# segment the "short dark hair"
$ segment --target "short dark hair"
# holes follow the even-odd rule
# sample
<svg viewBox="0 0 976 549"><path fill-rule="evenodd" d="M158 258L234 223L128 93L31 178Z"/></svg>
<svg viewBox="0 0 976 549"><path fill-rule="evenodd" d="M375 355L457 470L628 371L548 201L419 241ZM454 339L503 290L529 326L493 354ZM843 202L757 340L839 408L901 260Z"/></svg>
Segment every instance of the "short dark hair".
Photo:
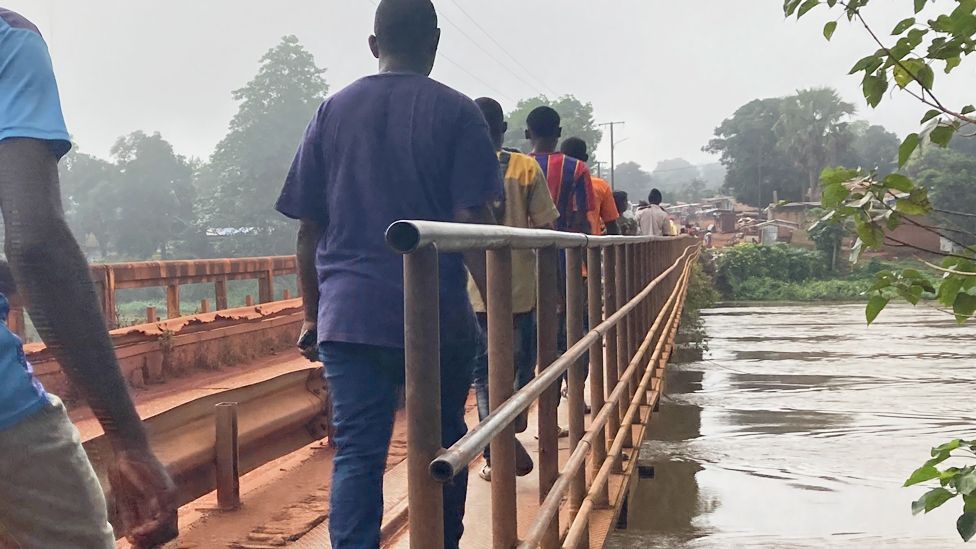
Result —
<svg viewBox="0 0 976 549"><path fill-rule="evenodd" d="M619 213L621 214L629 208L629 199L627 191L614 191L613 193L614 201Z"/></svg>
<svg viewBox="0 0 976 549"><path fill-rule="evenodd" d="M570 157L586 162L590 159L587 153L587 145L585 141L578 137L570 137L562 141L560 152Z"/></svg>
<svg viewBox="0 0 976 549"><path fill-rule="evenodd" d="M475 100L475 102L482 112L488 125L492 135L500 133L505 122L504 112L500 104L494 99L487 97L481 97Z"/></svg>
<svg viewBox="0 0 976 549"><path fill-rule="evenodd" d="M427 45L427 41L437 29L438 20L435 8L431 0L381 0L376 11L374 23L374 33L381 50L389 54L418 54Z"/></svg>
<svg viewBox="0 0 976 549"><path fill-rule="evenodd" d="M528 116L526 122L528 128L536 138L556 138L559 134L561 120L559 115L553 108L546 106L541 106L532 110Z"/></svg>
<svg viewBox="0 0 976 549"><path fill-rule="evenodd" d="M655 188L650 191L648 196L648 200L650 204L655 204L660 205L663 199L661 191Z"/></svg>

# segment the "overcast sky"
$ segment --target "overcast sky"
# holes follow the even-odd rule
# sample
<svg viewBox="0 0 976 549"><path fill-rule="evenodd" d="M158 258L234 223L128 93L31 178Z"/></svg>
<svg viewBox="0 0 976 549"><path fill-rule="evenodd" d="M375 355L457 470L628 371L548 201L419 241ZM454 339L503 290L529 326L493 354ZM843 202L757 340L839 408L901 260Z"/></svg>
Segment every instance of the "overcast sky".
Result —
<svg viewBox="0 0 976 549"><path fill-rule="evenodd" d="M441 56L431 76L473 97L491 94L509 111L520 97L571 94L593 103L598 121L626 120L617 137L617 162L632 160L651 168L661 159L681 156L695 163L715 162L716 158L700 151L716 125L742 104L754 98L786 95L803 87L832 86L858 106L859 116L903 134L914 130L925 109L900 94L877 110L869 110L860 94L859 79L845 75L854 62L874 49L861 28L842 22L830 44L820 34L827 12L813 12L801 22L783 19L780 0L435 0L442 22ZM295 34L314 55L333 91L377 68L366 46L375 7L371 0L167 0L0 0L1 4L32 19L44 33L52 53L69 130L83 151L105 157L116 138L133 130L158 131L182 154L206 158L224 133L237 107L229 94L254 76L260 56L284 35ZM911 11L912 0L886 0L868 13L872 21L884 34ZM976 76L971 67L954 76L941 94L952 105L963 105L967 89L976 89ZM609 159L607 138L599 153Z"/></svg>

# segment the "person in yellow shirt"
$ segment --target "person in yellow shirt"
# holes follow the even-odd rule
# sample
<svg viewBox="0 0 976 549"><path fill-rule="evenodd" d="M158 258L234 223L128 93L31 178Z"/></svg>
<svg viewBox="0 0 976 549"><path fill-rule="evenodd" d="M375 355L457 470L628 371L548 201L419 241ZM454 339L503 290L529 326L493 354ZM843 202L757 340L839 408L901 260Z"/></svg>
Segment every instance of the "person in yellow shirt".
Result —
<svg viewBox="0 0 976 549"><path fill-rule="evenodd" d="M498 153L504 185L504 202L494 205L495 217L502 225L519 228L550 228L559 215L550 194L545 176L537 161L530 156L501 149L507 127L502 109L498 102L490 98L479 98L475 102L482 110ZM515 390L520 389L532 379L536 363L536 325L534 308L536 304L536 254L530 250L512 250L513 319L515 350ZM482 349L475 366L474 380L480 420L484 419L489 413L487 360L486 349ZM487 322L485 302L473 280L469 278L468 290L472 304L483 330L487 333ZM521 444L516 442L517 472L520 477L529 474L533 467L532 459ZM490 481L490 454L487 447L484 452L486 464L479 476ZM521 432L526 428L525 415L516 422L516 431Z"/></svg>
<svg viewBox="0 0 976 549"><path fill-rule="evenodd" d="M589 206L587 217L591 227L591 234L596 236L605 235L620 235L620 230L618 224L620 213L617 209L612 190L606 180L595 176L591 176L594 200ZM579 137L571 137L564 140L561 145L560 151L567 156L578 159L587 163L589 159L586 142Z"/></svg>

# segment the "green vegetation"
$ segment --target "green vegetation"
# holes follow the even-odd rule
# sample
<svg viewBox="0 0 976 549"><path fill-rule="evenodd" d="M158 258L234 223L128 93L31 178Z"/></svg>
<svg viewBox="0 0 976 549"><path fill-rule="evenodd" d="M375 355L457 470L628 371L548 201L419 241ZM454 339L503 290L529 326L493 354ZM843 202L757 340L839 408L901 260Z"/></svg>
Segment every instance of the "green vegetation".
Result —
<svg viewBox="0 0 976 549"><path fill-rule="evenodd" d="M829 41L843 19L862 29L878 48L855 63L849 73L862 75L862 91L869 105L874 108L887 98L889 88L906 93L920 102L920 132L908 134L897 148L898 170L887 174L869 168L824 170L822 203L829 210L822 221L853 226L858 237L851 257L856 262L862 250L881 249L890 245L906 246L942 260L925 261L925 270L901 267L876 273L865 314L870 324L894 298L913 303L932 300L963 324L976 316L976 194L973 187L975 105L949 106L934 92L937 80L940 84L976 51L976 0L933 1L919 0L904 5L905 17L887 35L870 24L863 8L880 3L869 0L785 0L784 13L801 17L821 6L830 13L822 34ZM976 466L939 468L935 466L953 457L972 459L976 453L976 442L957 439L932 449L931 458L905 482L906 487L931 481L938 484L911 505L913 514L934 510L958 496L964 501L956 527L965 542L976 536ZM937 250L926 250L892 238L890 232L905 223L938 235L943 245Z"/></svg>
<svg viewBox="0 0 976 549"><path fill-rule="evenodd" d="M674 362L686 362L692 360L700 360L704 352L708 350L707 335L701 315L701 310L712 307L721 297L714 287L714 282L704 269L703 260L699 260L692 268L687 294L677 337L677 347L674 358Z"/></svg>

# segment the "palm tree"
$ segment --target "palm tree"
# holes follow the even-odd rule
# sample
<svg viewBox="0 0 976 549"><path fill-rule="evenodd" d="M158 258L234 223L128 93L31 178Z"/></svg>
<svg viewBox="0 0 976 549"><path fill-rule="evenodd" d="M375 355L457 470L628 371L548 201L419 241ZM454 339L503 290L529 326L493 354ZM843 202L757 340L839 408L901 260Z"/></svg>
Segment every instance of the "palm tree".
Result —
<svg viewBox="0 0 976 549"><path fill-rule="evenodd" d="M852 137L847 120L857 111L853 104L843 101L833 88L813 88L798 91L796 95L785 98L782 105L782 113L775 129L781 146L794 160L798 167L807 174L809 187L808 191L810 199L819 196L819 176L823 169L837 163L840 152L849 146Z"/></svg>

